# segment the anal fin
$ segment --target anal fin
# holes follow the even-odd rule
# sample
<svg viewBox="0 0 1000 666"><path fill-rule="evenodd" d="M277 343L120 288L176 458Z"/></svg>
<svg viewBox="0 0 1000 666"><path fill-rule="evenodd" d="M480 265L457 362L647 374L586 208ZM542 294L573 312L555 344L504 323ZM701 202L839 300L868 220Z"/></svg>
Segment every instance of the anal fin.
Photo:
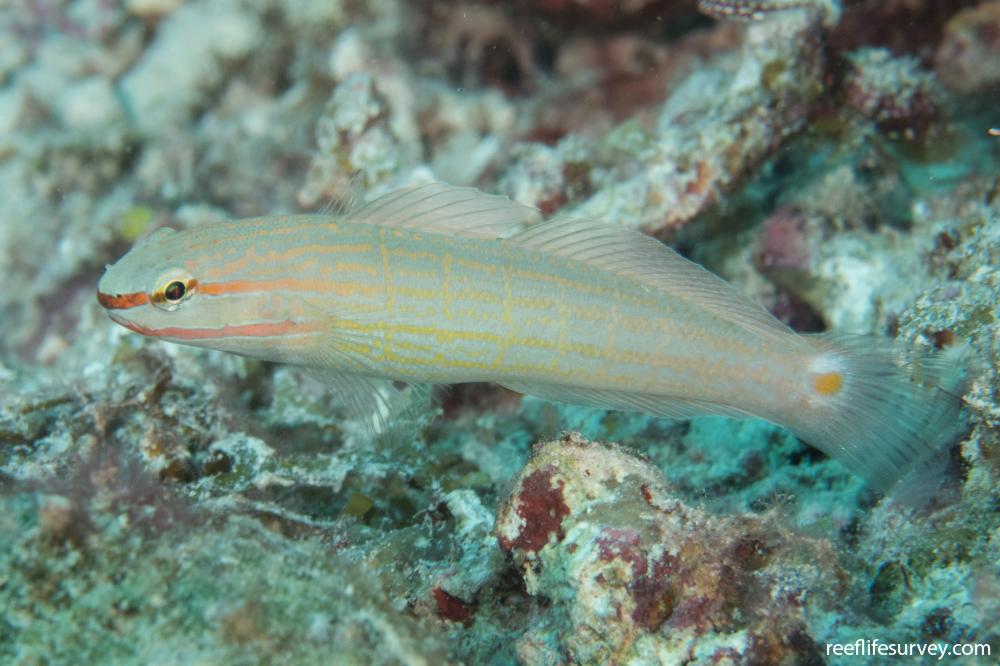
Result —
<svg viewBox="0 0 1000 666"><path fill-rule="evenodd" d="M541 383L513 382L501 382L502 386L517 392L531 395L546 400L615 410L644 412L667 418L685 419L699 416L716 415L737 418L755 418L756 415L737 408L710 402L677 397L635 392L615 391Z"/></svg>

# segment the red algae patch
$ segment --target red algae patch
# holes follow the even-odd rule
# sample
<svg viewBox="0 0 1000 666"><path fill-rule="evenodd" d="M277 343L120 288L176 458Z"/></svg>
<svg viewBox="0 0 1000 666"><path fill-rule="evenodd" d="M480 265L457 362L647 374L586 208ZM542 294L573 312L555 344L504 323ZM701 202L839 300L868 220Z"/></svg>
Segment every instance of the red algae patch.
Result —
<svg viewBox="0 0 1000 666"><path fill-rule="evenodd" d="M563 481L553 478L556 471L553 467L533 471L522 481L516 502L516 515L521 521L515 537L507 538L502 531L499 538L500 546L506 551L517 549L526 552L536 552L548 543L551 535L555 535L558 542L562 537L561 525L564 518L571 513L562 496Z"/></svg>
<svg viewBox="0 0 1000 666"><path fill-rule="evenodd" d="M466 626L470 626L473 622L472 615L472 609L461 599L449 593L440 587L435 587L432 592L437 608L439 617L448 621L460 623Z"/></svg>

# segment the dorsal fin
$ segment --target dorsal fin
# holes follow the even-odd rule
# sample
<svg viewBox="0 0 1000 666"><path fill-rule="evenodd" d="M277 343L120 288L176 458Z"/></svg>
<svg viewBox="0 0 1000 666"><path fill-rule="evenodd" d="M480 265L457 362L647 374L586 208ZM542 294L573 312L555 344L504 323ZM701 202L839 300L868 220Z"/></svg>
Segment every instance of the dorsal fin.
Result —
<svg viewBox="0 0 1000 666"><path fill-rule="evenodd" d="M583 219L557 219L530 227L508 238L508 242L549 254L581 261L642 283L704 308L727 320L764 335L786 334L791 331L763 308L720 278L697 264L686 259L659 241L640 232L598 221Z"/></svg>
<svg viewBox="0 0 1000 666"><path fill-rule="evenodd" d="M474 188L451 186L438 181L397 190L378 198L346 216L352 221L454 236L489 239L504 238L523 247L584 262L637 281L703 307L720 317L762 334L784 334L791 331L763 308L702 267L689 261L658 241L637 231L597 221L584 219L558 219L534 225L541 217L536 209L519 204L503 196L486 194Z"/></svg>
<svg viewBox="0 0 1000 666"><path fill-rule="evenodd" d="M425 184L401 189L382 196L345 216L351 221L400 228L416 229L425 232L476 238L497 238L511 233L540 218L538 210L517 203L504 196L486 194L474 188L451 186L437 181Z"/></svg>

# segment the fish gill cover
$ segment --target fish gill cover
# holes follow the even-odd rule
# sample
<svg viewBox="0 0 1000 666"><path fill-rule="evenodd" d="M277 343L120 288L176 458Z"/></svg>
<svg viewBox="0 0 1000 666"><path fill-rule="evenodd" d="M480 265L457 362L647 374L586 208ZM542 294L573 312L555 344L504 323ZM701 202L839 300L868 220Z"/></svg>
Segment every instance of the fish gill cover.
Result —
<svg viewBox="0 0 1000 666"><path fill-rule="evenodd" d="M1000 511L1000 381L1000 138L1000 1L633 1L129 0L120 3L11 0L0 5L0 468L0 663L524 663L840 663L831 648L859 641L979 648L981 664L1000 649ZM230 219L356 208L354 202L433 180L505 195L550 217L596 219L652 235L714 271L799 333L831 331L894 338L918 360L929 350L965 350L964 422L929 500L918 508L885 497L786 430L759 420L671 419L548 402L487 384L458 385L432 395L400 384L359 403L321 372L162 343L130 333L107 319L93 295L105 266L161 228L204 229Z"/></svg>

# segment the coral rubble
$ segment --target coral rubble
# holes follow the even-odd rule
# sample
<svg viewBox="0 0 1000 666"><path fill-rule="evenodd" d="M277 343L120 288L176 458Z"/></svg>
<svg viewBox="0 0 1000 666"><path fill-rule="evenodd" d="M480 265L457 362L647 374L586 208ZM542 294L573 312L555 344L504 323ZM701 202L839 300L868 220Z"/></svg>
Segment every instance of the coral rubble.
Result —
<svg viewBox="0 0 1000 666"><path fill-rule="evenodd" d="M564 660L580 663L679 663L693 660L732 660L741 662L800 663L819 660L818 648L807 627L804 598L814 589L837 590L839 571L816 565L828 557L829 543L790 536L775 526L772 517L722 518L685 504L671 490L659 470L615 447L592 443L572 434L536 447L535 454L518 478L497 519L498 541L524 575L528 594L547 597L552 604L548 619L522 637L518 649L527 662Z"/></svg>

